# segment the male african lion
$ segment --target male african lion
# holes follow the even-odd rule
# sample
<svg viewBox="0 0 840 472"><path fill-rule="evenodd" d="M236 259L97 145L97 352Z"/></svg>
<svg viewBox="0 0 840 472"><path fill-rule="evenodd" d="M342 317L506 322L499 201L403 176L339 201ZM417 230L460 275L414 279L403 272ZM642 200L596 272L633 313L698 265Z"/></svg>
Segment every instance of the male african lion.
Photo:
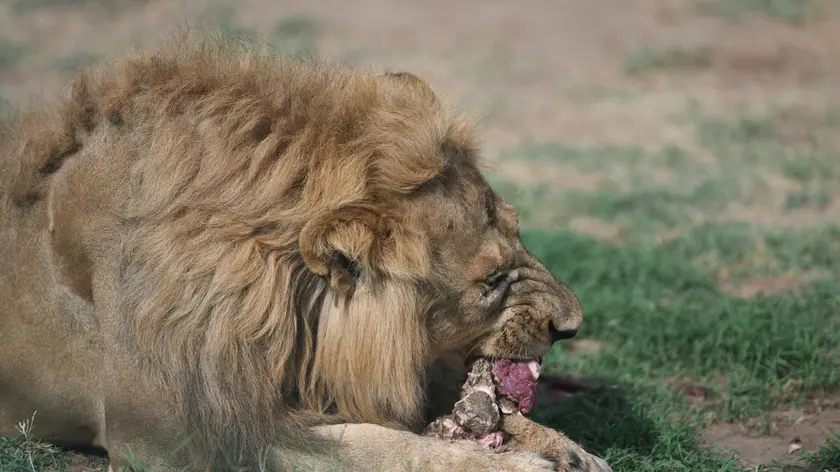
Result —
<svg viewBox="0 0 840 472"><path fill-rule="evenodd" d="M473 442L446 442L416 434L435 412L450 409L455 399L433 385L454 385L468 355L539 360L555 340L574 336L583 319L576 296L542 266L519 242L516 213L485 183L477 167L478 154L468 124L450 114L424 82L411 74L371 74L321 62L297 62L189 37L151 54L139 54L76 78L69 95L50 108L26 111L0 135L0 434L14 434L13 426L36 412L35 437L70 446L98 445L107 448L116 467L133 455L154 471L182 465L189 470L231 470L236 463L255 471L266 464L317 470L403 471L554 470L554 463L532 452L489 453ZM598 470L587 453L569 441L569 463L560 470Z"/></svg>

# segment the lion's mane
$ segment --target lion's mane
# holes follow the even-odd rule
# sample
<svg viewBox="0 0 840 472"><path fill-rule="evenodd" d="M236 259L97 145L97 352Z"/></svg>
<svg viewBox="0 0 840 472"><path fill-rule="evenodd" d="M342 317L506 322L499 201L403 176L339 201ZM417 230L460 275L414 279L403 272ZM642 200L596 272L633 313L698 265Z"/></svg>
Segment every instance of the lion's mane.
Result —
<svg viewBox="0 0 840 472"><path fill-rule="evenodd" d="M421 423L430 346L421 316L431 308L416 290L429 274L430 243L404 223L393 204L444 173L452 158L469 159L472 153L442 151L472 148L469 126L444 108L424 83L407 74L370 74L331 63L284 59L253 49L188 36L152 53L137 53L120 62L80 73L66 99L53 108L25 112L18 126L3 131L4 147L20 156L0 169L10 201L26 212L48 197L51 179L69 159L119 159L127 165L124 195L119 201L121 251L116 270L122 301L120 342L137 356L146 373L173 392L186 433L192 435L193 460L222 452L251 462L264 447L300 436L306 425L339 419L415 429ZM370 277L383 281L374 289L346 293L334 289L336 274L328 269L340 254L361 262ZM93 290L87 277L66 282L87 299ZM120 156L96 153L104 141ZM77 260L81 265L102 255L82 253Z"/></svg>

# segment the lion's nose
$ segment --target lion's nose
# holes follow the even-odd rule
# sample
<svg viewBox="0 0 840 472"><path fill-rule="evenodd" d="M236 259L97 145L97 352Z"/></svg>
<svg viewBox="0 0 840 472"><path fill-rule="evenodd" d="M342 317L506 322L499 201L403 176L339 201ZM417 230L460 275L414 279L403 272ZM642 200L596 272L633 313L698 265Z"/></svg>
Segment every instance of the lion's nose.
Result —
<svg viewBox="0 0 840 472"><path fill-rule="evenodd" d="M560 282L560 289L558 293L558 304L553 311L554 313L549 324L549 337L552 344L560 340L568 339L576 336L583 322L583 317L582 308L575 294L564 284Z"/></svg>
<svg viewBox="0 0 840 472"><path fill-rule="evenodd" d="M552 344L558 341L568 339L575 337L578 332L578 328L562 329L557 329L553 323L549 327L549 333L550 339Z"/></svg>

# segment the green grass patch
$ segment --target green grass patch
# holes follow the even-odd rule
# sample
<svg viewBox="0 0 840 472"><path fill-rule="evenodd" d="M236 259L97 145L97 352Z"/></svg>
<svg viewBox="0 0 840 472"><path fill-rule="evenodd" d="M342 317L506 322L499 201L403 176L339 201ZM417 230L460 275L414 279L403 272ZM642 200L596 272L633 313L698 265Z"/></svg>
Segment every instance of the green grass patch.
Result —
<svg viewBox="0 0 840 472"><path fill-rule="evenodd" d="M87 5L91 0L15 0L11 2L13 10L19 13L23 13L44 8L78 8Z"/></svg>
<svg viewBox="0 0 840 472"><path fill-rule="evenodd" d="M756 169L772 172L807 186L801 195L791 195L786 206L792 208L807 206L824 207L831 201L829 190L834 190L840 181L840 161L837 150L823 143L822 135L836 132L837 126L832 122L833 118L829 112L821 122L803 125L802 136L795 140L788 140L780 130L774 116L745 116L734 119L702 119L697 126L697 140L718 156L720 167L730 173L755 173Z"/></svg>
<svg viewBox="0 0 840 472"><path fill-rule="evenodd" d="M524 223L542 227L565 227L570 218L577 216L600 219L613 223L632 236L646 236L665 229L702 222L710 215L718 212L722 205L738 195L739 185L732 175L724 175L717 167L702 164L676 145L667 145L656 151L639 147L600 147L574 146L559 142L529 143L506 150L502 154L502 159L526 161L556 166L560 174L565 169L599 176L606 184L597 188L564 188L553 185L550 179L524 187L504 179L499 175L489 175L488 179L493 187L519 210Z"/></svg>
<svg viewBox="0 0 840 472"><path fill-rule="evenodd" d="M622 382L619 387L597 395L576 395L561 401L546 401L544 397L533 413L533 418L540 423L555 427L584 445L591 452L605 459L614 471L737 471L730 460L711 451L700 450L696 447L699 416L688 411L674 394L651 386Z"/></svg>
<svg viewBox="0 0 840 472"><path fill-rule="evenodd" d="M64 73L72 73L95 64L102 60L102 56L86 52L81 52L58 59L55 65L58 70Z"/></svg>
<svg viewBox="0 0 840 472"><path fill-rule="evenodd" d="M825 209L833 200L833 196L824 188L807 188L797 191L788 193L785 200L784 209L789 211L807 208Z"/></svg>
<svg viewBox="0 0 840 472"><path fill-rule="evenodd" d="M717 14L729 19L739 21L751 14L763 14L778 20L791 23L803 23L817 18L824 8L824 0L704 0L698 3L701 11Z"/></svg>
<svg viewBox="0 0 840 472"><path fill-rule="evenodd" d="M808 466L806 470L825 472L840 472L840 432L831 436L827 444L815 452L806 454L804 458ZM802 470L803 468L798 469Z"/></svg>
<svg viewBox="0 0 840 472"><path fill-rule="evenodd" d="M563 198L568 213L582 216L586 215L614 223L631 234L643 236L656 232L703 222L706 214L720 210L728 202L727 197L733 190L716 181L708 181L696 186L688 186L682 189L656 185L642 186L623 191L608 188L592 191L571 191L564 194Z"/></svg>
<svg viewBox="0 0 840 472"><path fill-rule="evenodd" d="M491 185L521 211L526 245L578 293L586 318L581 336L604 343L599 354L570 353L558 347L545 361L546 371L556 370L616 386L600 394L579 394L563 400L546 400L538 410L539 420L564 431L607 459L616 471L744 471L734 458L698 446L698 437L709 421L738 421L750 426L756 433L770 432L774 409L797 407L816 389L840 389L840 298L836 290L836 275L840 269L840 228L822 222L809 229L784 229L726 222L719 215L742 207L781 213L824 209L833 203L840 180L840 160L832 144L840 114L833 111L801 117L770 108L767 113L727 118L692 117L696 141L704 152L702 158L672 144L659 149L573 146L558 142L528 143L505 151L501 158L557 166L557 170L525 186L490 175ZM618 227L622 244L574 233L569 222L576 217L594 219ZM840 470L836 441L804 459L799 470ZM701 407L672 390L668 379L687 378L709 393ZM741 299L736 288L766 280L782 282L768 293ZM572 188L553 185L552 179L566 170L595 177L589 183L559 180ZM665 242L657 243L660 234L669 234Z"/></svg>
<svg viewBox="0 0 840 472"><path fill-rule="evenodd" d="M610 222L632 238L648 238L665 230L683 229L720 220L727 210L785 213L801 210L824 210L835 202L840 184L840 156L832 146L831 138L837 134L837 114L826 113L824 117L804 123L794 120L782 121L775 111L761 115L747 115L734 118L698 118L694 126L696 141L712 157L702 159L681 147L671 144L659 148L578 146L560 142L530 142L504 150L501 154L503 160L528 162L555 167L557 172L549 172L524 186L504 179L502 175L488 175L491 185L520 210L524 223L545 228L565 228L571 218L578 216ZM554 184L552 175L562 175L565 170L591 175L603 183L594 188L584 185L577 189L573 180L563 183L571 188Z"/></svg>
<svg viewBox="0 0 840 472"><path fill-rule="evenodd" d="M712 64L712 57L709 48L698 46L673 46L664 48L650 47L644 47L633 51L626 55L623 61L622 66L625 73L632 76L637 76L661 70L687 70L709 68Z"/></svg>
<svg viewBox="0 0 840 472"><path fill-rule="evenodd" d="M236 10L234 4L221 4L208 8L200 18L199 22L210 27L224 35L232 38L254 44L265 43L280 54L292 57L305 58L314 57L317 53L317 41L321 33L320 25L311 17L300 15L293 15L278 20L268 34L263 36L255 31L241 26L236 19Z"/></svg>
<svg viewBox="0 0 840 472"><path fill-rule="evenodd" d="M523 230L526 245L578 293L586 317L581 336L606 342L599 354L568 355L558 347L544 360L546 371L558 370L618 386L604 394L579 394L570 401L550 402L539 411L539 420L562 430L606 457L615 471L702 470L742 470L719 454L696 447L703 419L740 420L764 416L774 407L803 401L808 391L817 388L833 389L840 385L840 370L835 360L840 352L840 301L834 279L815 280L811 285L784 293L744 300L722 292L713 267L700 262L705 259L736 267L743 264L742 276L791 267L821 267L835 272L840 266L839 229L831 228L805 235L789 232L758 233L746 227L706 225L664 244L640 243L615 246L568 232ZM666 387L665 378L691 376L714 393L714 403L703 413ZM750 266L748 247L763 246L765 266Z"/></svg>
<svg viewBox="0 0 840 472"><path fill-rule="evenodd" d="M523 224L545 228L566 228L573 217L583 217L601 220L614 224L629 238L634 240L648 238L662 231L702 224L711 220L734 198L739 197L739 190L734 181L723 179L706 179L695 183L686 181L683 187L649 183L636 186L618 183L595 189L575 189L566 191L554 188L547 182L528 187L520 186L491 175L488 179L492 187L518 210Z"/></svg>
<svg viewBox="0 0 840 472"><path fill-rule="evenodd" d="M598 172L616 176L635 172L639 174L647 172L654 165L666 164L672 167L679 167L692 164L690 157L673 146L665 148L658 152L640 147L577 146L555 141L546 142L529 142L504 150L501 154L501 158L533 162L550 163L562 166L569 166L581 171Z"/></svg>
<svg viewBox="0 0 840 472"><path fill-rule="evenodd" d="M278 21L272 30L271 35L271 42L274 47L278 49L281 53L298 57L308 57L316 55L317 51L317 41L321 33L319 24L313 19L306 16L289 16Z"/></svg>
<svg viewBox="0 0 840 472"><path fill-rule="evenodd" d="M149 0L13 0L11 4L13 11L17 13L26 13L46 8L75 9L90 7L102 12L110 14L116 13L133 4L142 4Z"/></svg>
<svg viewBox="0 0 840 472"><path fill-rule="evenodd" d="M0 471L7 472L39 472L43 471L58 472L69 472L70 468L66 453L60 449L47 444L33 441L30 436L34 417L17 425L19 435L15 437L0 437Z"/></svg>
<svg viewBox="0 0 840 472"><path fill-rule="evenodd" d="M13 40L6 38L0 38L0 70L10 70L17 67L25 57L26 53L26 49L19 43Z"/></svg>
<svg viewBox="0 0 840 472"><path fill-rule="evenodd" d="M197 22L207 28L217 32L222 35L232 39L250 42L254 42L257 38L257 33L250 29L242 27L238 22L236 18L236 9L234 4L226 3L211 5L199 17Z"/></svg>

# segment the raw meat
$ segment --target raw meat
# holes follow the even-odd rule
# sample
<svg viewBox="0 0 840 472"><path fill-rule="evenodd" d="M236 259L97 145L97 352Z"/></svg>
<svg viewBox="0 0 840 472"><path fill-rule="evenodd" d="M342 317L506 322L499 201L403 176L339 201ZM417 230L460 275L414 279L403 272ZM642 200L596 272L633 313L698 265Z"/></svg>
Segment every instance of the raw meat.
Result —
<svg viewBox="0 0 840 472"><path fill-rule="evenodd" d="M426 429L424 434L442 439L473 439L489 449L498 449L503 443L506 437L499 427L502 414L527 413L536 405L536 381L539 375L539 365L536 361L520 362L508 360L498 360L494 362L481 358L474 362L461 391L461 399L455 403L452 414L442 416L431 423Z"/></svg>
<svg viewBox="0 0 840 472"><path fill-rule="evenodd" d="M520 412L526 414L533 409L536 404L536 381L539 376L540 366L536 361L524 362L516 362L508 360L500 360L493 363L492 371L495 378L498 382L497 389L499 394L510 398L516 401Z"/></svg>

